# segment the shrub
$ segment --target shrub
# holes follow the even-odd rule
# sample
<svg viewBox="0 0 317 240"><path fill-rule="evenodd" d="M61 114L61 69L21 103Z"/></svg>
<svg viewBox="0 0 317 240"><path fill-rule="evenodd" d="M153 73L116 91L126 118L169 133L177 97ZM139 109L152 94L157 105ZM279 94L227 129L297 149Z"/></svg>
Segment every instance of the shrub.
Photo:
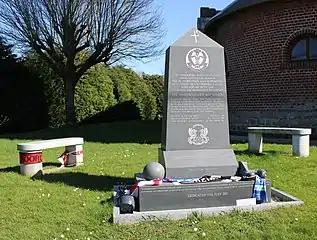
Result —
<svg viewBox="0 0 317 240"><path fill-rule="evenodd" d="M75 101L77 121L80 122L85 119L89 118L98 113L103 112L110 107L116 104L116 101L114 93L114 85L107 73L108 73L107 69L101 65L96 65L88 70L86 74L81 78L77 85L75 89Z"/></svg>
<svg viewBox="0 0 317 240"><path fill-rule="evenodd" d="M155 97L152 95L148 86L142 79L139 75L136 74L133 70L125 68L120 66L110 69L110 73L109 76L111 76L113 82L114 82L117 95L117 98L119 102L127 101L131 100L135 102L140 111L141 118L144 120L151 120L155 119L157 112L157 107Z"/></svg>
<svg viewBox="0 0 317 240"><path fill-rule="evenodd" d="M164 81L163 76L159 75L156 75L142 74L142 77L144 81L148 86L150 91L155 98L157 107L157 114L156 118L159 119L161 119L163 112L163 99L164 85Z"/></svg>
<svg viewBox="0 0 317 240"><path fill-rule="evenodd" d="M47 112L47 107L44 100L45 98L43 92L43 84L36 74L35 74L23 64L23 61L12 54L11 46L6 46L0 38L0 77L1 81L0 90L0 103L1 127L1 132L20 132L36 130L47 127L48 123Z"/></svg>
<svg viewBox="0 0 317 240"><path fill-rule="evenodd" d="M140 112L139 109L135 103L131 100L131 101L122 102L115 105L102 112L100 112L94 115L93 116L82 121L83 124L92 124L109 122L120 121L137 120L141 120Z"/></svg>

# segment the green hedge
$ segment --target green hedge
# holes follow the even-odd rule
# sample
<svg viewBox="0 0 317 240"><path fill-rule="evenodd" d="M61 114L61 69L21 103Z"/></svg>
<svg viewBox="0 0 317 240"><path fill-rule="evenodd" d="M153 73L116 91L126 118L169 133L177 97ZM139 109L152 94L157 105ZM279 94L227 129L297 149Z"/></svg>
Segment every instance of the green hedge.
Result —
<svg viewBox="0 0 317 240"><path fill-rule="evenodd" d="M75 89L75 101L77 121L79 123L94 116L95 115L106 111L117 104L123 103L131 101L135 103L140 112L141 119L148 120L156 119L161 110L161 100L158 100L159 92L159 87L153 87L157 83L149 75L145 79L138 75L132 70L121 66L115 67L106 67L102 64L98 64L88 70L86 74L79 81ZM66 121L64 85L62 79L57 76L44 62L40 60L36 54L31 53L27 55L26 61L28 66L37 71L39 76L44 83L46 100L48 107L49 123L50 127L60 127L64 125ZM81 58L85 58L84 54ZM135 118L135 116L130 117Z"/></svg>
<svg viewBox="0 0 317 240"><path fill-rule="evenodd" d="M114 85L107 73L108 73L107 69L101 65L96 65L88 70L86 74L81 78L77 85L75 89L75 99L76 113L77 121L80 122L85 119L89 118L98 113L106 110L110 107L115 105L117 102L115 98L114 91Z"/></svg>

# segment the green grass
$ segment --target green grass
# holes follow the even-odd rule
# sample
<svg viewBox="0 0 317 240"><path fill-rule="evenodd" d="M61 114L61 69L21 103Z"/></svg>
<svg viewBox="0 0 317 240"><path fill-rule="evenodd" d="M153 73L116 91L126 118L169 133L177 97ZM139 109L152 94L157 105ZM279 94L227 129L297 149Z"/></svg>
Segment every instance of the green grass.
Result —
<svg viewBox="0 0 317 240"><path fill-rule="evenodd" d="M149 162L157 160L157 149L159 141L159 127L157 123L147 122L141 123L132 122L95 125L71 129L39 131L34 133L5 136L0 141L0 240L59 239L170 239L317 239L317 196L316 192L317 180L317 151L316 147L311 147L311 155L307 158L298 158L291 156L291 145L280 145L264 144L265 155L261 156L247 154L247 144L236 144L232 145L238 160L246 160L251 169L260 168L266 169L274 187L278 188L299 198L305 202L304 206L278 209L257 213L235 213L218 217L210 218L194 216L187 220L175 221L158 221L142 223L135 226L118 226L111 223L112 210L113 206L111 199L113 184L127 181L132 178L134 173L142 171L144 165ZM46 175L43 179L33 180L18 174L18 156L15 145L24 139L72 136L82 136L89 140L84 146L84 166ZM57 163L56 158L64 150L60 148L44 151L44 160L49 167Z"/></svg>

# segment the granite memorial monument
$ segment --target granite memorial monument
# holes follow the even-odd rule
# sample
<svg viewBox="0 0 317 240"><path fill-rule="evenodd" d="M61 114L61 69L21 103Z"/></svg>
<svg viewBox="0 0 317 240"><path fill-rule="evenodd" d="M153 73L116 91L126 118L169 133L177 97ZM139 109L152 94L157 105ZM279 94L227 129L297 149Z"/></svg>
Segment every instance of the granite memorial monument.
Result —
<svg viewBox="0 0 317 240"><path fill-rule="evenodd" d="M233 176L237 169L237 162L233 151L230 147L229 134L225 69L224 48L204 34L195 29L191 30L169 47L166 52L166 58L164 92L162 136L161 148L159 150L159 162L166 168L166 176L178 178L202 176L206 174L213 175Z"/></svg>

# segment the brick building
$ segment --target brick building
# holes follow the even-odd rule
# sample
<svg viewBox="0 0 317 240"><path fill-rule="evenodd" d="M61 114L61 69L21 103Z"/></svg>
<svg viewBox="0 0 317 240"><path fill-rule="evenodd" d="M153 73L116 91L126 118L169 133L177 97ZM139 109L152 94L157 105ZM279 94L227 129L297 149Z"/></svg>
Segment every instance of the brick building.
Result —
<svg viewBox="0 0 317 240"><path fill-rule="evenodd" d="M201 14L196 26L225 48L227 64L227 80L230 126L231 130L243 131L246 126L312 127L316 133L317 124L317 0L237 0L221 11L207 8L201 8Z"/></svg>

